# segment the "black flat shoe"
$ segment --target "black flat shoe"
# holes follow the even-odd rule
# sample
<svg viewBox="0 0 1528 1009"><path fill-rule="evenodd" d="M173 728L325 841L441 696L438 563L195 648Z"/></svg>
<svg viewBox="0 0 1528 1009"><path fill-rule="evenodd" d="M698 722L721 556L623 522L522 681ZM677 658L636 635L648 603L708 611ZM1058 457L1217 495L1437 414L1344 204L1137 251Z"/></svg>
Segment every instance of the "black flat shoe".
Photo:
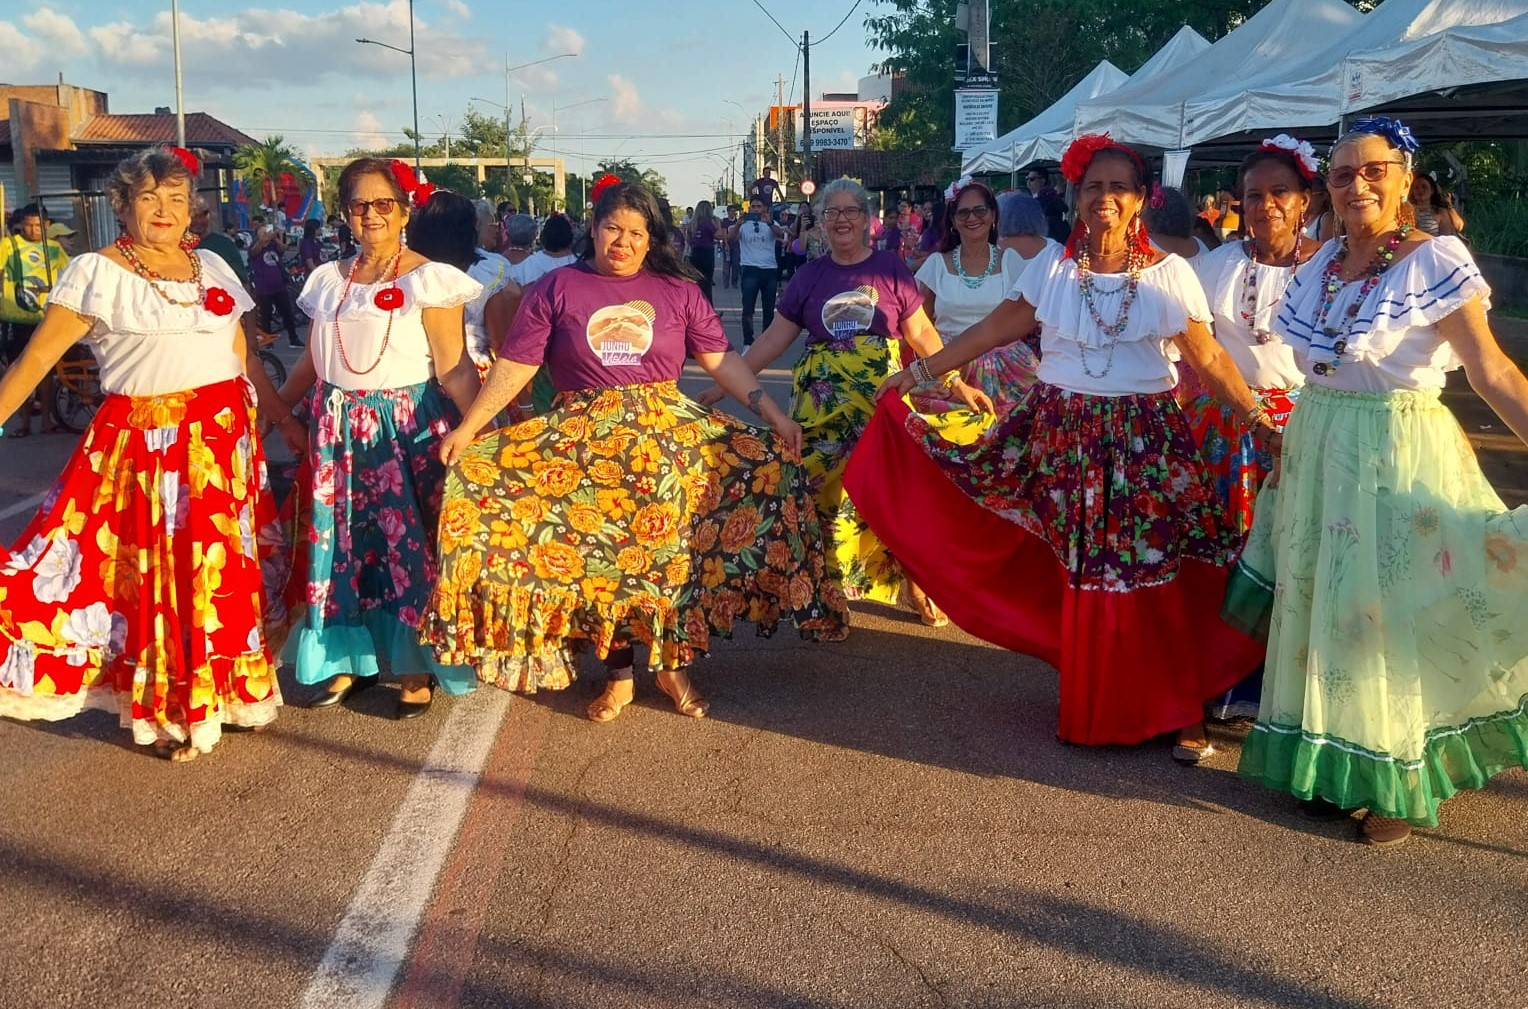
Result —
<svg viewBox="0 0 1528 1009"><path fill-rule="evenodd" d="M333 690L327 691L309 702L307 707L316 709L333 707L341 705L350 696L375 685L378 681L378 676L371 676L353 677L350 684L342 690Z"/></svg>
<svg viewBox="0 0 1528 1009"><path fill-rule="evenodd" d="M1307 819L1318 822L1334 822L1350 818L1354 810L1345 809L1320 797L1299 801L1299 812Z"/></svg>
<svg viewBox="0 0 1528 1009"><path fill-rule="evenodd" d="M400 692L395 714L397 720L407 720L420 717L427 713L431 708L435 691L438 685L433 675L429 680L430 697L421 702L411 702L402 700L402 693Z"/></svg>

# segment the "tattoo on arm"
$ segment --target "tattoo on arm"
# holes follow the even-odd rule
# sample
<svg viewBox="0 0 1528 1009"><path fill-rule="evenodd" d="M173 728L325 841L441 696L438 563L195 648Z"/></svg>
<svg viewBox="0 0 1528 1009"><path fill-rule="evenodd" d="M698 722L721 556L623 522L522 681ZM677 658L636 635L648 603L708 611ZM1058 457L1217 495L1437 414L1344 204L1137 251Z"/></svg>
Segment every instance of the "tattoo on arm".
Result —
<svg viewBox="0 0 1528 1009"><path fill-rule="evenodd" d="M762 418L761 406L765 393L762 387L757 387L746 396L746 404L748 408L753 414Z"/></svg>

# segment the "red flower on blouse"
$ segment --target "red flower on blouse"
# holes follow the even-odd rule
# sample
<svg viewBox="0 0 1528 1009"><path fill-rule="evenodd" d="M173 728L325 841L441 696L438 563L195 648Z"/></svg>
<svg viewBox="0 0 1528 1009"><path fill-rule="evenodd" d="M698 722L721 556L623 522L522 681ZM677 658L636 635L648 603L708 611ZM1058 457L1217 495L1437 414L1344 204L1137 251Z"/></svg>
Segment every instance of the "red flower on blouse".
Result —
<svg viewBox="0 0 1528 1009"><path fill-rule="evenodd" d="M216 287L207 289L204 301L204 307L209 311L218 316L227 316L235 309L236 303L232 296L226 290Z"/></svg>
<svg viewBox="0 0 1528 1009"><path fill-rule="evenodd" d="M381 310L390 312L402 308L404 304L404 297L401 291L395 286L391 286L380 291L374 296L374 304Z"/></svg>

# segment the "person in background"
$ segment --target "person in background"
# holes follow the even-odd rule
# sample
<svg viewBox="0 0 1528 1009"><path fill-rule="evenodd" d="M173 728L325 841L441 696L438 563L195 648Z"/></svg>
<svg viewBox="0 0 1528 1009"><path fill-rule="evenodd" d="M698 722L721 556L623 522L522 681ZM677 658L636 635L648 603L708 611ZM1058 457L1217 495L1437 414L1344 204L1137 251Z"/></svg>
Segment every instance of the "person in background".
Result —
<svg viewBox="0 0 1528 1009"><path fill-rule="evenodd" d="M1018 257L1020 261L1015 280L1046 250L1058 244L1048 236L1049 225L1040 202L1028 193L1009 191L997 197L998 209L997 245L1004 253ZM1040 327L1036 326L1020 338L1038 360L1041 353ZM1003 399L986 384L980 383L997 404Z"/></svg>
<svg viewBox="0 0 1528 1009"><path fill-rule="evenodd" d="M354 255L354 236L352 231L341 215L333 214L328 217L328 226L334 231L334 237L339 249L339 258L349 258Z"/></svg>
<svg viewBox="0 0 1528 1009"><path fill-rule="evenodd" d="M303 237L299 245L299 259L306 273L310 273L322 264L322 248L318 235L320 228L320 222L314 218L303 222Z"/></svg>
<svg viewBox="0 0 1528 1009"><path fill-rule="evenodd" d="M1049 170L1039 167L1034 167L1029 169L1026 175L1026 186L1032 196L1038 200L1046 217L1048 237L1057 242L1065 242L1069 236L1069 229L1065 221L1066 205L1065 199L1061 195L1051 184Z"/></svg>
<svg viewBox="0 0 1528 1009"><path fill-rule="evenodd" d="M1221 214L1215 195L1211 194L1206 194L1200 198L1200 208L1197 217L1202 220L1206 221L1212 230L1217 227Z"/></svg>
<svg viewBox="0 0 1528 1009"><path fill-rule="evenodd" d="M1454 209L1451 195L1442 190L1437 181L1436 174L1431 172L1418 172L1415 177L1408 195L1414 211L1417 228L1433 236L1461 234L1464 228L1464 218Z"/></svg>
<svg viewBox="0 0 1528 1009"><path fill-rule="evenodd" d="M761 295L763 300L763 326L766 330L774 320L779 274L775 253L776 242L783 239L785 233L770 219L768 202L760 195L750 198L748 214L728 231L728 240L738 242L741 269L742 327L744 347L751 345L754 339L754 308Z"/></svg>
<svg viewBox="0 0 1528 1009"><path fill-rule="evenodd" d="M1308 238L1322 242L1328 241L1337 235L1336 215L1333 213L1324 177L1318 174L1311 193L1311 199L1304 228L1304 235Z"/></svg>
<svg viewBox="0 0 1528 1009"><path fill-rule="evenodd" d="M1193 225L1196 218L1189 200L1181 190L1175 187L1158 187L1143 212L1143 217L1150 240L1159 248L1191 261L1201 254L1210 251L1210 246L1193 236Z"/></svg>
<svg viewBox="0 0 1528 1009"><path fill-rule="evenodd" d="M250 269L260 328L271 333L275 314L279 311L287 333L289 346L300 349L304 345L297 335L295 312L288 286L288 277L283 260L286 242L282 231L266 226L259 234L250 253Z"/></svg>
<svg viewBox="0 0 1528 1009"><path fill-rule="evenodd" d="M511 278L523 288L527 285L519 268L532 254L536 239L538 228L536 219L526 214L514 214L505 221L503 228L506 243L500 252L511 264Z"/></svg>
<svg viewBox="0 0 1528 1009"><path fill-rule="evenodd" d="M77 231L65 223L59 222L52 222L47 226L46 234L49 239L55 241L71 259L80 253L80 237Z"/></svg>
<svg viewBox="0 0 1528 1009"><path fill-rule="evenodd" d="M49 222L38 204L30 204L17 211L13 218L13 233L0 242L0 324L5 330L6 355L12 362L19 358L42 320L50 294L63 268L71 260L60 244L46 237ZM20 405L16 422L6 431L10 437L19 438L28 436L33 403L29 395ZM45 407L40 416L40 424L54 398L55 381L50 372L41 379L39 390ZM64 431L55 424L46 428L51 431Z"/></svg>
<svg viewBox="0 0 1528 1009"><path fill-rule="evenodd" d="M916 273L927 259L939 250L948 227L946 219L947 208L944 202L936 203L926 200L922 205L922 219L924 226L915 250L908 258L908 267Z"/></svg>
<svg viewBox="0 0 1528 1009"><path fill-rule="evenodd" d="M738 286L740 281L739 248L737 238L731 237L733 229L740 219L741 208L735 204L728 204L726 218L722 225L722 245L724 261L723 269L724 277L723 288L733 288Z"/></svg>
<svg viewBox="0 0 1528 1009"><path fill-rule="evenodd" d="M1217 206L1220 213L1217 224L1217 234L1223 241L1240 237L1241 228L1240 207L1235 193L1230 187L1222 186L1217 193Z"/></svg>
<svg viewBox="0 0 1528 1009"><path fill-rule="evenodd" d="M250 285L250 276L244 257L235 241L223 233L211 229L211 212L207 201L199 196L194 200L191 221L191 232L198 237L198 247L215 254L227 264L247 290Z"/></svg>
<svg viewBox="0 0 1528 1009"><path fill-rule="evenodd" d="M773 178L772 169L767 166L762 169L761 177L755 180L749 190L750 204L753 198L758 198L763 200L766 210L781 197L781 184Z"/></svg>
<svg viewBox="0 0 1528 1009"><path fill-rule="evenodd" d="M713 291L715 267L715 253L717 238L720 232L718 224L714 218L710 201L701 200L689 216L689 222L685 227L690 263L700 275L700 287L708 303L714 303Z"/></svg>

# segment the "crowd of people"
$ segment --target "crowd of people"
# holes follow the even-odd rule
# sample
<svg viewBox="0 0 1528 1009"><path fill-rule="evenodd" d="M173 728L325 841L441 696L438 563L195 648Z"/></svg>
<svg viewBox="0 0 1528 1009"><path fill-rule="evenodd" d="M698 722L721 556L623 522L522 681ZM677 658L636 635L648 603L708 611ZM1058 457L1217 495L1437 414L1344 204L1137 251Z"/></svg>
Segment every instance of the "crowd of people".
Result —
<svg viewBox="0 0 1528 1009"><path fill-rule="evenodd" d="M1175 760L1193 765L1213 753L1205 718L1251 717L1240 773L1293 795L1312 818L1352 816L1365 842L1390 847L1436 821L1442 800L1528 758L1528 508L1506 509L1438 393L1457 367L1514 433L1528 442L1528 382L1491 337L1488 287L1458 235L1464 220L1413 162L1419 145L1400 122L1357 120L1320 162L1310 144L1282 135L1263 142L1209 206L1157 185L1143 156L1104 135L1076 139L1060 164L1070 206L1039 168L1009 194L962 177L935 202L902 201L880 221L870 193L849 178L825 183L809 211L779 215L780 184L764 174L744 207L672 209L638 183L600 179L582 235L560 214L543 223L430 187L401 163L360 158L342 172L339 196L355 254L311 265L297 305L310 319L300 360L279 390L246 360L256 299L217 252L197 247L192 155L155 147L123 160L109 188L124 234L106 250L47 261L49 298L0 386L0 417L18 410L61 353L82 339L98 356L106 402L42 508L0 565L0 716L58 719L98 702L115 708L136 740L179 762L209 751L226 728L263 728L282 703L276 667L290 661L313 707L332 707L383 679L397 682L400 720L484 683L524 692L568 687L588 651L606 670L587 717L610 722L634 699L640 660L682 716L710 711L690 671L739 621L829 644L851 634L855 600L908 605L921 618L1045 660L1060 672L1058 737L1077 745L1133 744L1170 734ZM278 510L260 444L262 422L301 460L295 488ZM732 345L711 302L716 272L744 293L742 354ZM799 340L791 403L774 403L757 378ZM716 383L692 399L676 384L689 359ZM729 396L759 420L746 424L715 408Z"/></svg>

